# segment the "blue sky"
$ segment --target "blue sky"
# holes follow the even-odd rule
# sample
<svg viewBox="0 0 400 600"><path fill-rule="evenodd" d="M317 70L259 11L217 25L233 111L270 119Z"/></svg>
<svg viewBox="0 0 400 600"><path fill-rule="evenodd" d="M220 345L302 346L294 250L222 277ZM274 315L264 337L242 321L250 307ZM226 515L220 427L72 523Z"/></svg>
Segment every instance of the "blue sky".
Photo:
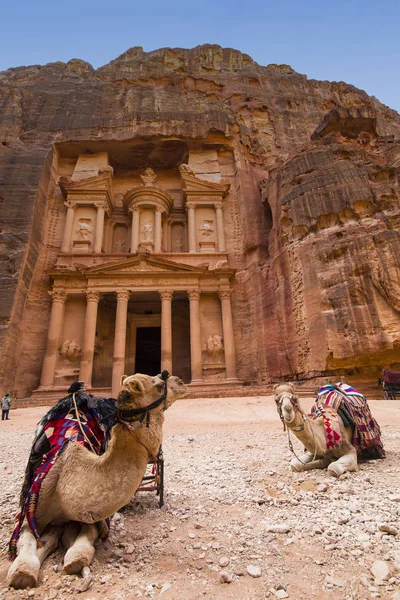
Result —
<svg viewBox="0 0 400 600"><path fill-rule="evenodd" d="M250 2L234 0L150 0L109 0L64 0L0 0L0 71L15 66L36 64L80 58L97 67L108 62L132 46L143 46L146 51L167 46L188 48L204 43L217 43L224 47L232 47L247 53L260 64L285 63L311 78L344 81L365 90L385 104L400 111L400 81L399 76L400 54L400 0L340 0L327 2L323 0L254 0Z"/></svg>

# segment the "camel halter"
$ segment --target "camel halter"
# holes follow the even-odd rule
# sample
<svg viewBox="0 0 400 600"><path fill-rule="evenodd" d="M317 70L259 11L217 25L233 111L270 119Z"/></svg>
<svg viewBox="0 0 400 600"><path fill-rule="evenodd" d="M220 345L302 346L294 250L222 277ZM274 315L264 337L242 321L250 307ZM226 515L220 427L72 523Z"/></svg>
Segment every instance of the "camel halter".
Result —
<svg viewBox="0 0 400 600"><path fill-rule="evenodd" d="M164 370L159 377L164 381L164 391L162 396L147 406L128 410L118 410L116 414L116 420L120 422L133 423L138 422L142 425L143 420L146 419L146 427L148 428L150 424L150 411L158 407L163 403L163 411L165 411L167 407L166 403L168 390L167 385L167 380L169 377L168 371ZM133 418L138 417L140 418Z"/></svg>
<svg viewBox="0 0 400 600"><path fill-rule="evenodd" d="M285 421L282 412L282 403L284 398L288 398L293 407L299 407L297 399L291 394L284 394L279 398L275 398L277 406L278 413L283 423L284 429L287 429L288 443L289 449L291 452L300 463L304 465L309 464L308 462L303 462L299 456L298 457L295 451L290 437L290 430ZM309 420L306 415L302 413L303 423L299 426L292 428L291 427L292 431L303 431L305 427L305 422ZM311 462L315 460L317 453L317 446L314 431L311 427L312 437L313 435L314 454L313 458Z"/></svg>

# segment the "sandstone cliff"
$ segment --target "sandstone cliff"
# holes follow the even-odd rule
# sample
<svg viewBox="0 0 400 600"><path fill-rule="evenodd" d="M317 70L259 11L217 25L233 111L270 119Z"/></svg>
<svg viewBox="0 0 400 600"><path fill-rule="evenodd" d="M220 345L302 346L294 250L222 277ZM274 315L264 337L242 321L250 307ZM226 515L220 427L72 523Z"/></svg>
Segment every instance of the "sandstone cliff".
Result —
<svg viewBox="0 0 400 600"><path fill-rule="evenodd" d="M239 241L229 261L236 270L234 308L239 377L250 382L281 378L305 378L337 371L376 373L381 366L400 368L400 206L400 116L360 90L346 83L309 80L286 65L259 66L247 54L207 44L190 50L162 49L147 53L136 47L97 70L81 60L10 69L0 74L0 228L1 254L0 321L2 346L0 368L3 387L27 396L37 384L46 340L40 313L47 313L49 280L44 271L55 261L57 249L45 243L55 179L53 165L58 146L67 152L83 142L88 150L115 147L115 166L129 159L139 166L167 167L184 161L189 144L233 151L238 212L232 226ZM22 368L26 376L23 383L19 374ZM30 314L28 325L22 315Z"/></svg>

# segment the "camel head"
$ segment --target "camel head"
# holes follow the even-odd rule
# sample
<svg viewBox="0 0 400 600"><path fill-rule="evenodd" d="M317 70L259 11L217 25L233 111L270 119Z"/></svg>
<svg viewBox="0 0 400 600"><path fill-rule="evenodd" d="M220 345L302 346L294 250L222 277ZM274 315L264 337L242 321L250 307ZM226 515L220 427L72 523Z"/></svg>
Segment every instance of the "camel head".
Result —
<svg viewBox="0 0 400 600"><path fill-rule="evenodd" d="M299 412L302 412L298 403L298 399L295 395L294 385L290 384L279 384L274 386L274 392L278 413L283 423L284 427L293 423Z"/></svg>
<svg viewBox="0 0 400 600"><path fill-rule="evenodd" d="M137 373L131 376L123 376L121 379L121 390L117 398L116 405L118 409L126 411L145 408L161 399L160 404L151 409L153 414L166 410L174 401L181 397L187 392L187 388L181 379L175 376L170 376L167 378L167 371L166 376L162 375L153 376Z"/></svg>

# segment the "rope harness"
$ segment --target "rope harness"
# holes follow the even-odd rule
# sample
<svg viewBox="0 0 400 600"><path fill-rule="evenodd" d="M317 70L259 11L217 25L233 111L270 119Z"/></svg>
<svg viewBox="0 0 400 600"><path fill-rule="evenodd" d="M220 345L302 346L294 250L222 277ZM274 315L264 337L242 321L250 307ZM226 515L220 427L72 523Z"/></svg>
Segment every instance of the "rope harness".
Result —
<svg viewBox="0 0 400 600"><path fill-rule="evenodd" d="M297 399L291 394L284 394L279 398L275 398L277 406L278 413L283 423L284 429L287 430L289 450L301 464L305 465L315 460L317 453L317 446L315 438L315 434L313 429L311 426L312 437L313 435L314 455L311 461L307 462L303 462L299 456L298 457L295 451L290 437L290 430L285 421L282 412L282 405L284 398L288 398L291 404L294 408L300 409ZM302 412L302 417L304 422L299 426L292 428L292 431L303 431L305 428L305 424L308 420L307 416Z"/></svg>
<svg viewBox="0 0 400 600"><path fill-rule="evenodd" d="M164 382L164 392L159 398L152 403L144 407L141 407L128 410L118 410L116 416L116 420L122 424L139 423L136 427L133 424L133 429L137 429L141 427L142 423L146 418L146 428L148 428L150 424L150 411L158 407L163 403L163 411L165 411L167 407L166 403L168 390L167 385L167 380L169 376L168 371L163 371L160 377ZM140 418L133 418L138 417Z"/></svg>

